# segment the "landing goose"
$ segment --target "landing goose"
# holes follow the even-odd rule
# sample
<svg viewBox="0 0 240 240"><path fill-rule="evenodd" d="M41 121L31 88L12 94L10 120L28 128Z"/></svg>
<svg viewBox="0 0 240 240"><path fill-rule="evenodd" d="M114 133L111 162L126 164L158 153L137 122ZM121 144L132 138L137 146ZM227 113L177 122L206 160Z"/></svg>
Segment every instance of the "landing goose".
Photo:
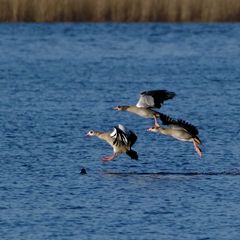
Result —
<svg viewBox="0 0 240 240"><path fill-rule="evenodd" d="M140 94L140 97L136 105L128 106L118 106L114 107L115 110L122 111L126 111L134 113L142 117L147 118L154 118L154 120L155 126L159 126L158 121L157 123L157 118L159 118L159 112L158 112L152 109L155 108L160 108L164 101L174 98L176 94L172 92L165 90L153 90L149 91L145 91Z"/></svg>
<svg viewBox="0 0 240 240"><path fill-rule="evenodd" d="M186 121L180 119L176 120L168 116L161 113L160 114L160 118L163 124L169 126L169 128L163 128L160 126L156 126L156 125L148 129L148 131L153 132L159 133L170 136L181 141L187 141L192 142L196 151L199 155L201 158L202 154L202 151L198 145L201 144L201 141L197 135L198 135L198 131L196 127L191 124L186 122Z"/></svg>
<svg viewBox="0 0 240 240"><path fill-rule="evenodd" d="M94 136L100 139L105 141L110 145L112 146L113 150L113 154L109 156L106 156L101 159L104 161L110 161L114 159L121 154L125 153L132 159L138 160L138 156L137 152L131 149L135 142L136 142L137 138L136 134L132 131L127 129L127 128L120 124L117 125L119 126L115 126L112 132L104 132L91 130L85 135L90 136Z"/></svg>

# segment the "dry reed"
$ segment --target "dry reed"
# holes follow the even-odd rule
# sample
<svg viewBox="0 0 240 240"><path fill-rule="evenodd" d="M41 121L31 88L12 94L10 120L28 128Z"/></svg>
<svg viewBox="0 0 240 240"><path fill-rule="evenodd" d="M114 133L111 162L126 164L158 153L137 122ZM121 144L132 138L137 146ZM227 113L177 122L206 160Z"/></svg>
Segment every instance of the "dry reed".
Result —
<svg viewBox="0 0 240 240"><path fill-rule="evenodd" d="M235 22L240 20L240 0L0 0L0 22L16 22L20 21L33 22L39 22L86 21L101 22L105 21L124 22L145 22L149 21L154 22L158 21L163 22L213 22L228 21Z"/></svg>

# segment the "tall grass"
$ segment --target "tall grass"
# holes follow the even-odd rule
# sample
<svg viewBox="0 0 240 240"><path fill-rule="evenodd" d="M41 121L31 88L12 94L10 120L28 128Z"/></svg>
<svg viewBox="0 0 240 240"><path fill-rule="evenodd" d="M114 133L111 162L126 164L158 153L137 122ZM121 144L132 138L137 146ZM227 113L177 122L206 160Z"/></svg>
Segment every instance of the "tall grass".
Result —
<svg viewBox="0 0 240 240"><path fill-rule="evenodd" d="M71 21L91 21L98 22L105 21L128 22L143 22L150 21L173 22L199 22L240 21L240 0L0 0L0 21L5 22L27 21L36 22L48 22Z"/></svg>

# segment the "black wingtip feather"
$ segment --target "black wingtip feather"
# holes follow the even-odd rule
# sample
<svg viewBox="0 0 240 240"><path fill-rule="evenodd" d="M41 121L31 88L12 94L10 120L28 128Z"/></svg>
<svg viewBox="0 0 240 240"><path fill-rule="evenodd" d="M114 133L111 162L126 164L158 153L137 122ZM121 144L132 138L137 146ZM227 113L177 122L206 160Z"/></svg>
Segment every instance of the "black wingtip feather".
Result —
<svg viewBox="0 0 240 240"><path fill-rule="evenodd" d="M130 130L130 132L129 130L130 134L128 138L129 142L131 143L130 146L131 148L137 140L137 135L133 132Z"/></svg>
<svg viewBox="0 0 240 240"><path fill-rule="evenodd" d="M138 160L138 156L137 152L131 149L132 150L128 150L126 153L127 155L131 157L131 159Z"/></svg>
<svg viewBox="0 0 240 240"><path fill-rule="evenodd" d="M181 119L178 119L176 120L164 114L160 113L159 112L159 117L160 119L164 125L168 125L175 124L186 129L186 130L190 132L194 135L198 135L198 129L193 125Z"/></svg>
<svg viewBox="0 0 240 240"><path fill-rule="evenodd" d="M150 91L145 91L140 94L144 95L159 96L161 98L165 100L171 99L176 96L176 93L171 91L165 90L148 90Z"/></svg>
<svg viewBox="0 0 240 240"><path fill-rule="evenodd" d="M170 91L164 90L152 90L148 91L145 91L140 94L144 95L148 95L153 97L154 101L154 107L158 108L162 107L161 106L164 102L165 101L173 98L177 95L175 93Z"/></svg>
<svg viewBox="0 0 240 240"><path fill-rule="evenodd" d="M168 92L167 90L167 99L171 99L175 97L176 95L176 93L172 92Z"/></svg>

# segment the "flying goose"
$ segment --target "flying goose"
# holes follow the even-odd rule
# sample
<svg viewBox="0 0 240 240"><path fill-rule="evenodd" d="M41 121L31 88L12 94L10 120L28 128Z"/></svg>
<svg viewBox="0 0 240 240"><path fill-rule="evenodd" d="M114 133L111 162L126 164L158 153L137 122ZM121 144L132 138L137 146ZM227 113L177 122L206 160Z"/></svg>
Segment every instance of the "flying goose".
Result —
<svg viewBox="0 0 240 240"><path fill-rule="evenodd" d="M155 126L159 126L158 121L157 123L157 118L159 118L159 112L158 112L152 109L155 108L160 108L166 99L167 100L171 99L177 95L173 92L172 92L165 90L153 90L149 91L145 91L140 94L140 97L136 105L128 106L118 106L114 107L115 110L122 111L126 111L134 113L142 117L147 118L154 118L154 120Z"/></svg>
<svg viewBox="0 0 240 240"><path fill-rule="evenodd" d="M180 119L176 120L171 118L168 116L161 113L160 114L160 118L163 124L169 126L169 128L163 128L160 126L156 126L156 125L148 129L148 131L153 132L160 133L162 134L171 136L181 141L187 141L192 142L196 151L199 155L201 158L202 154L202 151L198 145L201 144L201 141L197 135L198 135L198 131L196 127L191 124L186 122L186 121Z"/></svg>
<svg viewBox="0 0 240 240"><path fill-rule="evenodd" d="M126 153L132 159L138 160L138 156L137 152L131 149L131 148L134 144L136 142L137 138L136 134L130 130L129 130L119 123L118 126L115 126L112 132L104 132L91 130L85 135L90 136L94 136L99 138L100 139L105 141L112 146L113 150L113 154L109 156L106 156L101 159L104 161L108 161L112 160L121 154Z"/></svg>

